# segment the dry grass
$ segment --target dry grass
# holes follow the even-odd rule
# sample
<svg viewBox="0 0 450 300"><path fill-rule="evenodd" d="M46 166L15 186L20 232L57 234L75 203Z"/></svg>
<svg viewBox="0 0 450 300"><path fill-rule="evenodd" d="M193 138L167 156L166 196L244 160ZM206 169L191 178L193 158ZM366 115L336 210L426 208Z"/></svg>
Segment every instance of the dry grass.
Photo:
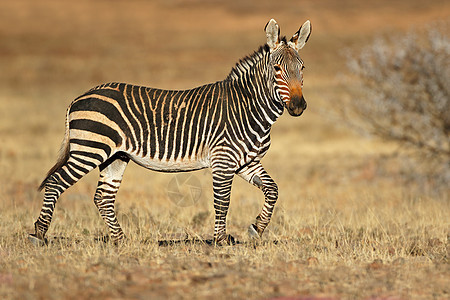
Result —
<svg viewBox="0 0 450 300"><path fill-rule="evenodd" d="M0 298L32 299L91 298L266 298L283 296L340 298L445 299L449 297L449 235L450 205L447 191L432 193L413 184L405 183L400 161L393 154L397 146L379 141L362 139L337 126L322 112L330 108L329 95L340 96L335 76L345 64L338 52L344 47L359 47L376 35L407 30L410 26L449 16L449 1L378 1L376 5L358 1L290 1L279 3L260 1L258 7L247 0L210 5L205 1L116 2L82 0L63 4L52 1L1 1L0 10ZM186 88L224 78L238 58L256 49L264 40L263 25L272 17L278 20L284 33L293 34L307 17L313 22L313 34L302 55L306 63L305 95L309 105L305 115L298 119L283 116L273 129L273 144L263 164L279 185L280 197L273 220L260 245L247 244L246 229L261 209L263 197L259 191L237 178L234 184L227 230L244 243L233 247L216 248L202 244L158 245L159 240L182 238L209 238L213 232L213 218L210 175L206 170L195 173L203 188L202 198L194 205L185 207L174 206L166 194L172 175L154 173L132 165L128 167L118 198L119 219L129 240L118 247L98 241L107 231L92 202L98 171L93 172L64 194L58 204L49 234L54 243L44 248L34 248L26 241L42 203L42 196L35 189L47 170L54 162L64 129L64 112L71 99L100 82L123 81L166 88Z"/></svg>

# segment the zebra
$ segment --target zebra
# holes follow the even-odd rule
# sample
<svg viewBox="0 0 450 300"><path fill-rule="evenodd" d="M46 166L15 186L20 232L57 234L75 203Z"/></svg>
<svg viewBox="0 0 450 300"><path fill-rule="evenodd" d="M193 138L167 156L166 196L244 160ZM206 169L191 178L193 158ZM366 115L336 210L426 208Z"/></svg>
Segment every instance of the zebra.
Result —
<svg viewBox="0 0 450 300"><path fill-rule="evenodd" d="M34 227L35 232L28 237L34 244L47 244L46 233L50 225L57 200L63 192L92 170L99 167L100 176L94 196L94 202L109 229L110 239L117 244L125 238L115 212L115 199L126 167L130 160L148 169L163 172L182 172L210 168L212 175L215 218L214 225L214 244L219 245L235 244L234 238L226 233L226 218L230 201L230 194L233 178L236 174L261 190L265 198L262 210L247 230L251 238L260 238L270 221L278 195L278 187L260 162L269 149L271 125L283 114L285 107L291 116L301 116L307 105L302 92L304 63L297 52L308 42L312 27L309 20L305 22L289 41L280 35L280 28L275 20L271 19L265 27L267 42L252 54L241 59L232 69L226 79L187 90L165 90L122 83L106 83L93 88L77 98L70 104L66 112L65 133L58 159L38 188L44 191L43 205Z"/></svg>

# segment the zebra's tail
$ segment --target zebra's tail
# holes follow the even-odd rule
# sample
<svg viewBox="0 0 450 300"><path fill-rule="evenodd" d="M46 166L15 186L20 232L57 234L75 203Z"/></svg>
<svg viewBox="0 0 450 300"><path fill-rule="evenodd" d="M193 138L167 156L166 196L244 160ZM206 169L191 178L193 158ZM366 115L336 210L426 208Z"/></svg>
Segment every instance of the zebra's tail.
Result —
<svg viewBox="0 0 450 300"><path fill-rule="evenodd" d="M69 120L68 116L69 112L68 108L66 114L65 133L64 138L61 145L59 152L57 161L55 165L49 170L45 178L39 186L37 191L41 191L45 186L54 173L59 169L68 161L69 157Z"/></svg>

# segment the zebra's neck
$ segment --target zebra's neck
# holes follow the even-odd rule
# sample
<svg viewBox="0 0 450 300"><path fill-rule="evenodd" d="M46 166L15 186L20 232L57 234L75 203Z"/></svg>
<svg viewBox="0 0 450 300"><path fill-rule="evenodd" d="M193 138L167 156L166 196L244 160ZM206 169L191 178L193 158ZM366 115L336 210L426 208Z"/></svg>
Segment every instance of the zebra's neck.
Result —
<svg viewBox="0 0 450 300"><path fill-rule="evenodd" d="M227 78L227 80L236 80L240 78L245 74L253 67L261 61L267 59L270 52L269 46L266 44L262 46L256 51L252 54L241 59L239 61L232 69L230 73Z"/></svg>
<svg viewBox="0 0 450 300"><path fill-rule="evenodd" d="M226 80L230 83L230 88L239 92L230 94L239 96L232 101L245 107L251 111L251 115L267 130L270 130L271 125L280 117L284 109L281 103L275 99L274 91L269 86L267 75L267 69L269 62L270 50L267 43L249 56L243 58L234 66Z"/></svg>

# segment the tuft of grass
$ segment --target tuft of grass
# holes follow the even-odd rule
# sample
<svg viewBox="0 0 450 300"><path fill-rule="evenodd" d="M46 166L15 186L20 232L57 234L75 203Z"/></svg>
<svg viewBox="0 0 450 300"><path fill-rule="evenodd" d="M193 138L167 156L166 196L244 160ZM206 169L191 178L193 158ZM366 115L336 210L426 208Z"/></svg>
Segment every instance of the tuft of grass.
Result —
<svg viewBox="0 0 450 300"><path fill-rule="evenodd" d="M449 202L431 198L408 199L395 187L380 190L377 185L364 187L365 193L360 194L353 189L353 184L334 190L339 194L336 198L318 191L326 187L317 184L316 192L307 197L300 199L292 192L294 188L284 186L288 193L280 198L274 218L261 242L254 244L246 238L246 228L255 213L254 206L239 205L230 210L229 231L242 242L235 246L217 248L203 243L185 241L199 238L207 239L212 233L211 213L201 209L202 203L190 208L165 207L166 197L153 198L150 206L146 199L132 199L125 196L133 190L134 184L125 185L119 200L121 204L119 219L128 238L123 244L116 246L101 239L107 231L92 202L84 199L92 196L82 190L76 192L80 198L74 202L66 197L59 203L48 235L50 243L47 247L37 248L27 242L27 233L31 230L34 214L25 206L5 205L0 223L0 297L5 298L26 297L63 298L72 296L105 298L136 297L211 297L219 292L225 295L251 298L312 295L339 298L381 297L420 298L433 294L442 296L448 293L447 286L448 270ZM240 202L252 193L241 190L232 200ZM159 244L159 240L180 240L173 244ZM17 198L24 197L18 189ZM176 211L176 216L166 210ZM288 179L281 177L280 183Z"/></svg>

